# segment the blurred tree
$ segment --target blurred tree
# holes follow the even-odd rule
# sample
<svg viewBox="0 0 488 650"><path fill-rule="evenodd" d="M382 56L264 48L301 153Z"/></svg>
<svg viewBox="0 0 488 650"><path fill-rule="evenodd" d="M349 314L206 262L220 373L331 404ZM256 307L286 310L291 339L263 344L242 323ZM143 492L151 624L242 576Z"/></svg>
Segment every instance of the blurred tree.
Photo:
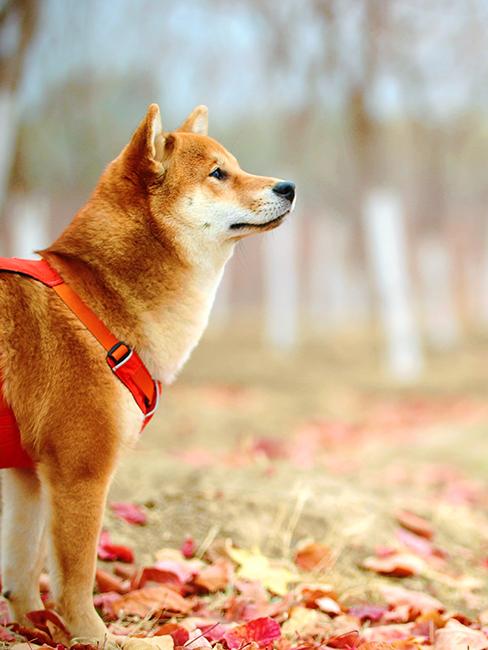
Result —
<svg viewBox="0 0 488 650"><path fill-rule="evenodd" d="M4 0L0 5L0 123L2 127L3 145L0 149L0 214L4 207L11 172L16 149L17 133L19 118L16 97L22 78L26 56L37 29L39 10L39 0Z"/></svg>

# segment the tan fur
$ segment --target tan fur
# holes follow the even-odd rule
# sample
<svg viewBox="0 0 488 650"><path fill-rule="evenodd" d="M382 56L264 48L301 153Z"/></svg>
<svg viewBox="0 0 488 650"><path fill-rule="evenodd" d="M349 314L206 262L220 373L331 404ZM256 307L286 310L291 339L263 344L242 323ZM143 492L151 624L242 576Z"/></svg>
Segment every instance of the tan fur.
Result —
<svg viewBox="0 0 488 650"><path fill-rule="evenodd" d="M207 135L207 109L198 106L177 132L163 133L158 107L153 104L128 145L103 173L92 197L54 244L41 253L119 338L134 346L154 376L166 383L172 381L203 333L220 278L237 240L253 232L275 227L293 206L270 190L278 180L245 174L233 156ZM37 471L5 470L2 534L2 576L13 619L23 622L26 612L40 605L36 584L43 560L44 513L47 519L52 583L57 606L73 635L103 639L107 630L92 606L92 589L96 558L95 550L108 488L121 446L136 440L143 419L129 392L115 378L105 362L103 349L51 290L31 280L0 273L0 370L4 378L5 397L17 416L24 446L37 462ZM208 176L217 165L227 172L225 181ZM230 225L239 222L256 224L233 230Z"/></svg>

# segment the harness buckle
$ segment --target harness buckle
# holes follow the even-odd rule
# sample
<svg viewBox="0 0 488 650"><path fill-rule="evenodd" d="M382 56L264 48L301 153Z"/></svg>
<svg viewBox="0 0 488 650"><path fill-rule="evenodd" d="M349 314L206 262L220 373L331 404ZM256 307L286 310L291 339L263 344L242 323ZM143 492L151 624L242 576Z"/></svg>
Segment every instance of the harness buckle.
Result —
<svg viewBox="0 0 488 650"><path fill-rule="evenodd" d="M123 341L119 341L107 351L107 359L111 361L114 365L110 364L113 372L114 372L123 365L129 360L133 353L133 349L124 342ZM116 351L122 346L126 348L126 350L120 357L115 355Z"/></svg>

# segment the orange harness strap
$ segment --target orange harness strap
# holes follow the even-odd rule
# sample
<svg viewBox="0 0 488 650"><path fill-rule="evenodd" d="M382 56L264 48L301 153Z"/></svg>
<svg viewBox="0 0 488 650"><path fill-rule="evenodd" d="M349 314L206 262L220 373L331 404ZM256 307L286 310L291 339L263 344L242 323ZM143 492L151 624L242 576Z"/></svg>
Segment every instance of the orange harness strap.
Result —
<svg viewBox="0 0 488 650"><path fill-rule="evenodd" d="M131 392L145 416L144 427L152 416L158 405L161 383L154 380L136 352L125 343L117 339L96 315L69 286L63 282L52 287L58 295L105 349L107 353L107 362L115 374L127 387Z"/></svg>
<svg viewBox="0 0 488 650"><path fill-rule="evenodd" d="M153 378L138 355L130 346L116 338L99 318L83 301L78 295L49 264L46 260L23 260L15 258L0 258L0 272L9 272L23 275L41 282L54 290L62 300L106 350L106 360L115 375L130 391L144 416L143 429L152 417L158 405L161 388L161 383ZM12 431L16 420L3 401L0 381L0 433L4 424L4 442L7 442L6 432L9 426ZM0 457L0 467L6 467L25 466L26 458L23 459L24 465L20 464L21 455L12 455L13 463L17 457L19 464L3 464ZM0 451L2 448L2 436L0 435ZM15 436L10 435L10 444Z"/></svg>

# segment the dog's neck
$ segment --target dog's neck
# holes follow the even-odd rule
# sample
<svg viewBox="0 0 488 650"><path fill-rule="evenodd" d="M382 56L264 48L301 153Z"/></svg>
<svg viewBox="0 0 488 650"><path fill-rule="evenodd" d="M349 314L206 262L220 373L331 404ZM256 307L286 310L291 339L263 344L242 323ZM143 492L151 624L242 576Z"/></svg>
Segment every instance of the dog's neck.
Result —
<svg viewBox="0 0 488 650"><path fill-rule="evenodd" d="M41 253L92 308L117 337L134 346L154 377L166 383L171 382L191 353L206 328L210 312L225 264L232 254L233 246L217 247L212 244L197 251L190 239L187 245L172 232L163 232L154 226L140 208L125 212L115 211L96 195L79 213L55 243Z"/></svg>

